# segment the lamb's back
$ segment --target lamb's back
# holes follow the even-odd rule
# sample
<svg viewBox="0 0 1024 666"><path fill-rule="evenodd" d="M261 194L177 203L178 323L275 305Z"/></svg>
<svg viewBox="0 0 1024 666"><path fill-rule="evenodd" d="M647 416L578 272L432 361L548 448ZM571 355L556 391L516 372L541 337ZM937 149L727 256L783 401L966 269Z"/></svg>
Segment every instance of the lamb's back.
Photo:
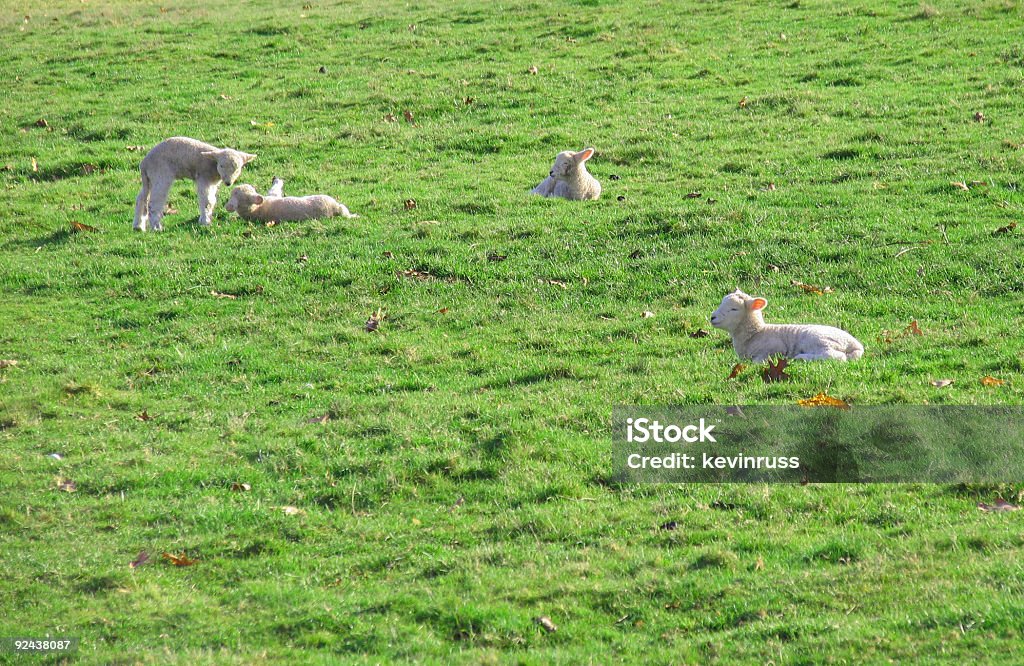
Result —
<svg viewBox="0 0 1024 666"><path fill-rule="evenodd" d="M187 137L172 137L159 143L149 151L140 164L140 169L145 172L162 172L171 175L175 178L188 178L195 179L201 175L217 177L216 160L202 155L205 152L219 150L215 146Z"/></svg>

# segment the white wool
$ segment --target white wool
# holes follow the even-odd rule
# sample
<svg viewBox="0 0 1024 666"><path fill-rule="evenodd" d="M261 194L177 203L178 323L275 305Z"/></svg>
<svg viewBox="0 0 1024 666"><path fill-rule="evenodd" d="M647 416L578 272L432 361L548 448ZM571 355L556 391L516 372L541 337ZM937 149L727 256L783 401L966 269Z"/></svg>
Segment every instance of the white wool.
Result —
<svg viewBox="0 0 1024 666"><path fill-rule="evenodd" d="M199 207L199 224L210 225L216 200L216 192L222 181L230 185L237 180L244 165L256 159L256 155L246 153L228 148L222 149L197 140L185 137L172 137L158 144L144 157L140 165L142 187L136 201L133 229L144 232L148 228L154 231L162 231L161 221L170 190L175 180L186 179L195 181Z"/></svg>
<svg viewBox="0 0 1024 666"><path fill-rule="evenodd" d="M338 216L349 218L359 217L350 212L348 208L328 195L315 195L300 197L283 196L283 181L276 177L267 195L260 195L253 186L246 184L236 187L225 207L227 211L237 212L241 218L252 221L296 221L327 218Z"/></svg>
<svg viewBox="0 0 1024 666"><path fill-rule="evenodd" d="M587 148L579 152L565 151L558 154L548 177L532 190L532 193L546 197L558 197L573 200L594 200L599 198L601 191L601 185L586 169L585 162L593 156L594 148Z"/></svg>
<svg viewBox="0 0 1024 666"><path fill-rule="evenodd" d="M844 361L858 359L863 355L864 346L848 332L832 326L805 324L790 325L766 324L763 319L762 310L767 304L766 299L753 297L738 290L726 296L711 317L711 324L730 333L735 351L739 357L760 362L766 359L779 356L795 360L820 360L831 359Z"/></svg>

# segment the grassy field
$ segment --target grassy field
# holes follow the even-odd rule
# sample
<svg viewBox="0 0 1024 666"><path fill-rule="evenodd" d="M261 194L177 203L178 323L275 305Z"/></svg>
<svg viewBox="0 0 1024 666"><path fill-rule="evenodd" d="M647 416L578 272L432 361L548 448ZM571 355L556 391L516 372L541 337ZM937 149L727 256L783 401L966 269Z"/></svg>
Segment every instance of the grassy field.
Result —
<svg viewBox="0 0 1024 666"><path fill-rule="evenodd" d="M1024 227L994 233L1022 219L1024 12L1015 2L610 2L166 2L0 2L4 60L0 103L0 358L19 362L0 371L0 636L77 636L83 643L70 663L713 663L1014 662L1024 639L1024 513L982 513L974 505L1022 487L872 486L621 486L610 482L610 417L614 404L791 403L822 391L856 404L1024 404ZM363 217L269 227L244 223L219 204L213 228L199 228L192 184L177 184L163 234L133 234L131 219L143 150L176 134L259 154L241 178L262 190L279 174L292 194L329 192ZM844 326L867 345L862 362L796 365L789 383L764 384L756 366L726 380L736 359L727 336L706 322L723 295L738 286L769 299L768 321L814 321ZM528 196L559 150L597 147L589 168L605 187L598 202L564 202ZM192 567L171 566L164 552L196 558ZM375 333L363 327L379 308L385 317ZM915 319L924 335L900 334ZM810 294L793 281L833 290ZM73 221L99 229L71 233ZM150 562L128 566L144 550Z"/></svg>

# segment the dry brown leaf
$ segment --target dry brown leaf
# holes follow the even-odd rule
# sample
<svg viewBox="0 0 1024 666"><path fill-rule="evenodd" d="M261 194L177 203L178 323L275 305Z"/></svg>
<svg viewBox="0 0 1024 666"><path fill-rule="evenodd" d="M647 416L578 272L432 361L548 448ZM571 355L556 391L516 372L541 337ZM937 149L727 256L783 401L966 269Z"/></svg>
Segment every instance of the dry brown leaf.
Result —
<svg viewBox="0 0 1024 666"><path fill-rule="evenodd" d="M791 280L791 284L802 289L805 293L809 293L817 295L822 295L828 293L833 293L833 288L829 287L820 287L813 285L807 284L797 280Z"/></svg>
<svg viewBox="0 0 1024 666"><path fill-rule="evenodd" d="M908 335L912 335L923 336L923 331L919 326L917 320L912 320L904 330L904 334Z"/></svg>
<svg viewBox="0 0 1024 666"><path fill-rule="evenodd" d="M415 125L413 113L409 110L404 110L403 115L406 121L411 124Z"/></svg>
<svg viewBox="0 0 1024 666"><path fill-rule="evenodd" d="M535 622L545 629L547 632L552 633L556 632L558 628L551 620L548 616L540 616L535 619Z"/></svg>
<svg viewBox="0 0 1024 666"><path fill-rule="evenodd" d="M736 363L732 368L730 373L727 378L727 380L731 380L735 378L744 370L746 366L741 363Z"/></svg>
<svg viewBox="0 0 1024 666"><path fill-rule="evenodd" d="M654 312L650 311L643 311L641 314L641 318L645 319L649 318L653 318L655 316Z"/></svg>
<svg viewBox="0 0 1024 666"><path fill-rule="evenodd" d="M330 414L329 412L322 415L309 418L306 422L310 424L325 424L330 421Z"/></svg>
<svg viewBox="0 0 1024 666"><path fill-rule="evenodd" d="M230 489L235 492L247 492L251 489L251 485L247 483L241 482L235 482L231 485Z"/></svg>
<svg viewBox="0 0 1024 666"><path fill-rule="evenodd" d="M993 235L1009 234L1011 232L1017 227L1017 223L1014 222L1007 225L1000 227L993 231Z"/></svg>
<svg viewBox="0 0 1024 666"><path fill-rule="evenodd" d="M563 290L568 289L568 285L563 281L551 279L545 280L541 281L553 286L557 286L563 289Z"/></svg>
<svg viewBox="0 0 1024 666"><path fill-rule="evenodd" d="M140 151L145 150L145 146L139 145L127 145L126 148L129 151Z"/></svg>
<svg viewBox="0 0 1024 666"><path fill-rule="evenodd" d="M487 255L487 260L490 262L501 262L506 260L508 255L499 254L495 252L492 252Z"/></svg>
<svg viewBox="0 0 1024 666"><path fill-rule="evenodd" d="M268 128L274 126L274 123L269 121L267 122L261 123L255 120L250 120L251 126L258 127Z"/></svg>
<svg viewBox="0 0 1024 666"><path fill-rule="evenodd" d="M1019 510L1019 506L1010 503L1000 497L991 505L984 503L978 503L977 507L981 510L987 512L1012 511Z"/></svg>
<svg viewBox="0 0 1024 666"><path fill-rule="evenodd" d="M434 279L433 275L426 271L422 271L414 269L408 269L396 272L396 277L426 281Z"/></svg>
<svg viewBox="0 0 1024 666"><path fill-rule="evenodd" d="M413 199L407 199L404 203L404 208L407 210L412 210L417 208L417 202Z"/></svg>
<svg viewBox="0 0 1024 666"><path fill-rule="evenodd" d="M703 329L697 329L697 330L688 334L690 338L698 339L707 337L711 334L709 332Z"/></svg>
<svg viewBox="0 0 1024 666"><path fill-rule="evenodd" d="M397 118L393 113L389 113L384 116L383 115L383 120L388 123L393 123L397 122Z"/></svg>
<svg viewBox="0 0 1024 666"><path fill-rule="evenodd" d="M34 158L31 158L31 170L34 172L38 172L38 164L36 158L32 157Z"/></svg>
<svg viewBox="0 0 1024 666"><path fill-rule="evenodd" d="M464 496L460 496L449 509L449 513L453 512L464 504L465 500Z"/></svg>
<svg viewBox="0 0 1024 666"><path fill-rule="evenodd" d="M220 292L215 290L211 290L210 294L215 297L219 298L228 299L237 299L237 295L226 293Z"/></svg>
<svg viewBox="0 0 1024 666"><path fill-rule="evenodd" d="M764 570L765 566L763 558L764 557L758 556L754 566L754 571L759 571Z"/></svg>
<svg viewBox="0 0 1024 666"><path fill-rule="evenodd" d="M75 221L71 221L71 230L73 233L82 232L97 232L100 230L98 228L82 223Z"/></svg>
<svg viewBox="0 0 1024 666"><path fill-rule="evenodd" d="M686 197L684 198L693 199L700 198L702 195L702 193L698 191L693 191L684 196Z"/></svg>
<svg viewBox="0 0 1024 666"><path fill-rule="evenodd" d="M169 561L172 565L181 567L194 565L199 561L198 558L189 558L185 552L175 555L170 553L164 552L162 556L165 560Z"/></svg>
<svg viewBox="0 0 1024 666"><path fill-rule="evenodd" d="M394 253L390 251L386 251L382 253L383 258L392 259L394 258Z"/></svg>
<svg viewBox="0 0 1024 666"><path fill-rule="evenodd" d="M139 552L135 559L129 563L129 567L133 569L140 567L147 563L150 557L148 553L144 550Z"/></svg>
<svg viewBox="0 0 1024 666"><path fill-rule="evenodd" d="M0 359L0 369L6 369L4 368L14 367L18 365L18 361L11 359Z"/></svg>
<svg viewBox="0 0 1024 666"><path fill-rule="evenodd" d="M137 414L135 418L143 422L147 422L153 420L153 416L149 415L147 410L143 410L141 413Z"/></svg>
<svg viewBox="0 0 1024 666"><path fill-rule="evenodd" d="M738 107L741 108L745 108L748 104L748 98L745 96L741 98L741 99L738 103Z"/></svg>
<svg viewBox="0 0 1024 666"><path fill-rule="evenodd" d="M673 520L665 523L659 526L659 529L667 531L672 531L677 529L679 525L678 521Z"/></svg>
<svg viewBox="0 0 1024 666"><path fill-rule="evenodd" d="M1001 386L1005 384L1005 380L995 378L991 376L986 376L980 379L981 385L994 387L997 386Z"/></svg>
<svg viewBox="0 0 1024 666"><path fill-rule="evenodd" d="M983 112L979 111L974 114L974 121L980 123L981 123L985 122L986 118Z"/></svg>
<svg viewBox="0 0 1024 666"><path fill-rule="evenodd" d="M58 490L65 492L72 493L77 491L77 484L73 480L64 478L59 478L56 486Z"/></svg>
<svg viewBox="0 0 1024 666"><path fill-rule="evenodd" d="M833 407L841 409L850 409L850 405L842 400L830 396L823 392L807 399L801 399L797 401L798 406L811 407L824 406Z"/></svg>
<svg viewBox="0 0 1024 666"><path fill-rule="evenodd" d="M531 65L527 70L529 74L534 75L538 74L539 70L537 66L535 65Z"/></svg>
<svg viewBox="0 0 1024 666"><path fill-rule="evenodd" d="M762 372L762 377L764 382L769 383L789 380L790 376L784 371L788 364L788 359L780 357L773 365L771 358L767 362L767 366Z"/></svg>
<svg viewBox="0 0 1024 666"><path fill-rule="evenodd" d="M369 317L364 326L365 330L368 332L372 332L377 331L381 323L386 316L381 307L378 310Z"/></svg>
<svg viewBox="0 0 1024 666"><path fill-rule="evenodd" d="M965 191L969 191L969 187L966 182L961 182L955 181L950 183L950 185L958 189Z"/></svg>
<svg viewBox="0 0 1024 666"><path fill-rule="evenodd" d="M944 388L949 386L953 384L955 380L951 379L941 379L937 380L934 380L929 383L934 387L939 388Z"/></svg>
<svg viewBox="0 0 1024 666"><path fill-rule="evenodd" d="M288 505L280 507L280 508L286 515L291 516L304 515L306 511L294 506Z"/></svg>

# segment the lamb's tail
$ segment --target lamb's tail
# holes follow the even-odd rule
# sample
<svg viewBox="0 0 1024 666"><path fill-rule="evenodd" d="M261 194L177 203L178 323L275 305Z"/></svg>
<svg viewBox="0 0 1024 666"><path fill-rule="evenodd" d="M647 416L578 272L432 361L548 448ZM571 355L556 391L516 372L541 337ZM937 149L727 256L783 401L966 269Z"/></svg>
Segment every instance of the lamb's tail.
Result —
<svg viewBox="0 0 1024 666"><path fill-rule="evenodd" d="M846 352L848 360L855 360L861 358L864 353L864 345L857 340L853 340L847 348Z"/></svg>

